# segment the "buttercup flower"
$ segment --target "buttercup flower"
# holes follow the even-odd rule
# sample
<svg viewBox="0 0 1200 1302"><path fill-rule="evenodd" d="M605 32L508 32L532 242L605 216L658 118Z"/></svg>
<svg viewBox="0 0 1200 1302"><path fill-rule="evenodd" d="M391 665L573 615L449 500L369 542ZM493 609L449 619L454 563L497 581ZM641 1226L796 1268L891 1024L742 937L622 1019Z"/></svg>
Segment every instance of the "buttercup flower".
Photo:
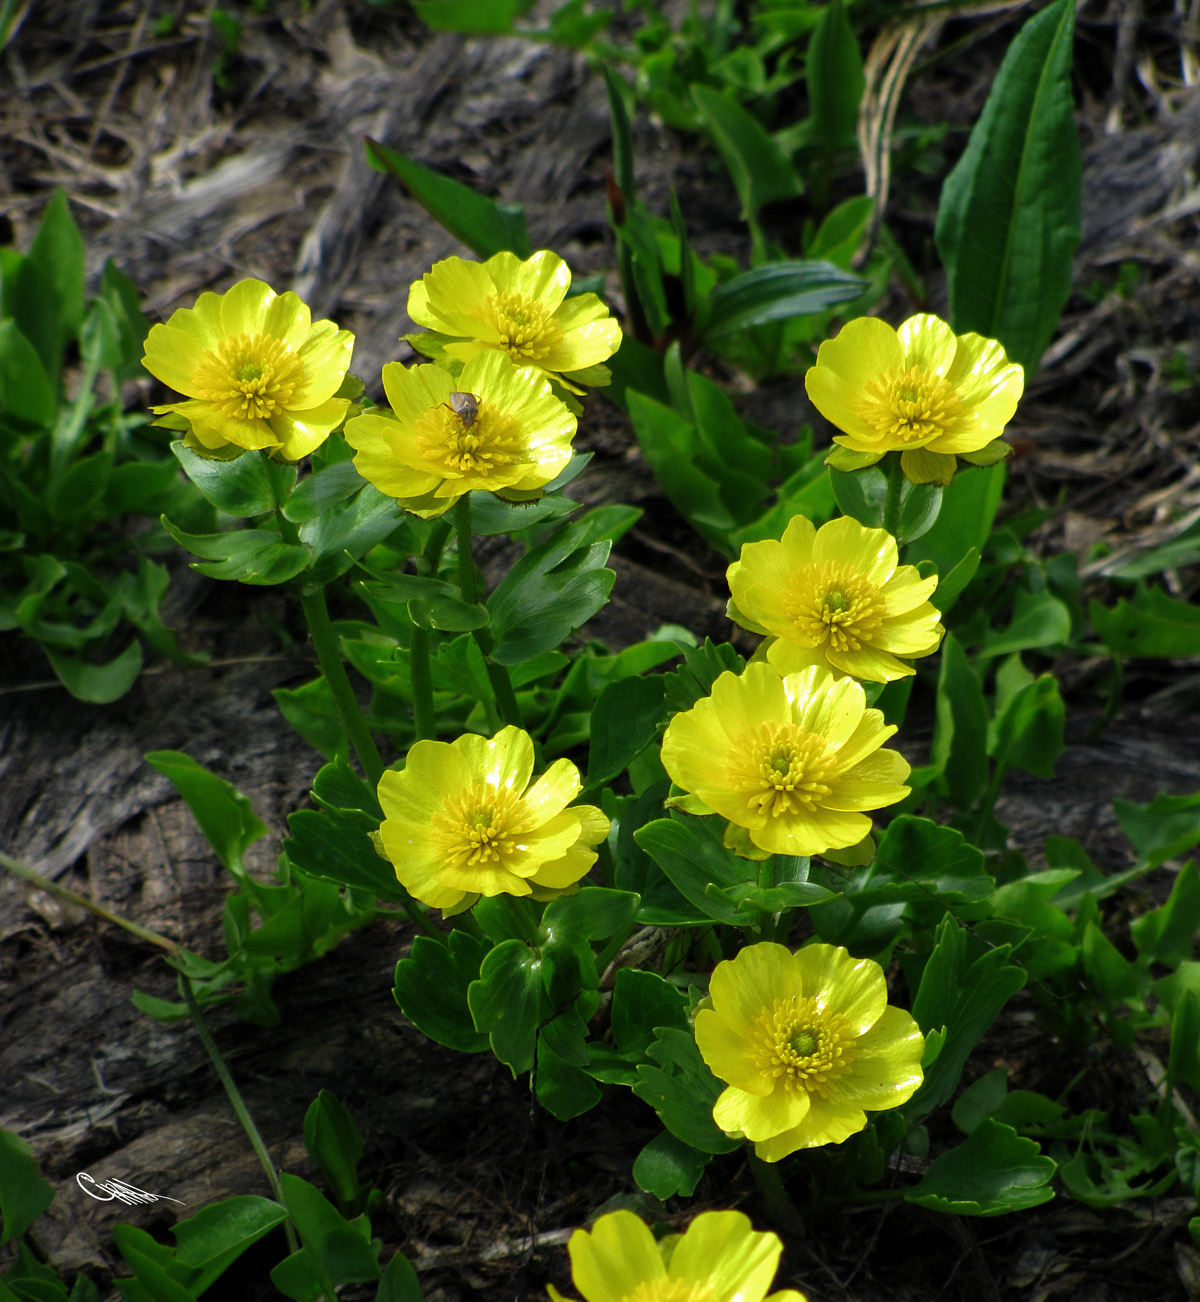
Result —
<svg viewBox="0 0 1200 1302"><path fill-rule="evenodd" d="M697 1012L694 1032L700 1053L715 1075L729 1083L714 1105L714 1121L724 1132L753 1141L757 1157L771 1163L799 1149L843 1141L866 1126L865 1110L886 1110L905 1103L922 1083L923 1035L910 1013L888 1005L886 983L881 965L869 959L855 960L845 948L815 943L793 953L777 943L763 942L743 949L734 960L718 963L710 982L710 1006Z"/></svg>
<svg viewBox="0 0 1200 1302"><path fill-rule="evenodd" d="M696 1215L683 1235L670 1235L657 1243L648 1227L633 1212L621 1210L599 1217L590 1232L576 1229L568 1244L573 1282L586 1302L765 1302L807 1302L797 1290L786 1289L767 1296L782 1250L782 1243L774 1233L754 1231L748 1217L737 1211L710 1211ZM553 1302L565 1302L552 1284L548 1289Z"/></svg>
<svg viewBox="0 0 1200 1302"><path fill-rule="evenodd" d="M228 458L248 449L267 449L293 462L314 451L343 420L351 400L337 397L350 363L355 336L328 320L312 322L308 306L292 291L278 295L261 280L241 280L224 294L202 293L193 307L175 311L166 324L155 325L148 334L143 365L152 374L188 399L151 408L169 427L184 430L187 446L204 455Z"/></svg>
<svg viewBox="0 0 1200 1302"><path fill-rule="evenodd" d="M832 455L831 463L847 470L871 464L891 450L900 450L903 473L913 482L949 483L955 471L955 456L985 464L1007 455L1007 444L996 443L1014 412L1023 391L1024 375L1021 365L1009 362L1000 343L973 333L956 336L950 326L935 316L923 313L907 320L896 330L878 318L863 317L850 321L835 338L820 344L816 363L806 375L805 386L813 405L842 432L833 441L858 456Z"/></svg>
<svg viewBox="0 0 1200 1302"><path fill-rule="evenodd" d="M365 413L346 422L346 441L356 450L355 465L361 475L413 513L426 518L442 514L469 490L486 489L511 500L533 499L569 463L577 419L554 394L548 381L534 368L515 368L505 355L492 351L473 356L456 379L440 366L426 364L408 368L394 362L383 366L383 384L394 416Z"/></svg>
<svg viewBox="0 0 1200 1302"><path fill-rule="evenodd" d="M593 847L607 836L610 821L595 806L567 806L582 788L578 769L567 759L558 760L531 786L534 746L528 734L510 725L490 739L467 734L450 743L421 739L410 748L403 771L385 771L377 792L386 818L378 831L383 852L393 865L399 881L416 899L452 914L471 907L480 896L510 894L546 899L578 883L598 857Z"/></svg>
<svg viewBox="0 0 1200 1302"><path fill-rule="evenodd" d="M518 366L532 366L559 379L576 392L583 392L568 382L573 378L587 384L608 384L608 370L601 366L619 347L622 332L605 305L593 292L566 298L572 276L564 260L546 249L523 261L510 252L501 252L481 263L454 257L439 262L409 289L408 312L413 321L451 339L444 341L444 352L465 362L482 351L501 350Z"/></svg>
<svg viewBox="0 0 1200 1302"><path fill-rule="evenodd" d="M831 672L817 665L783 678L766 663L750 663L741 676L726 671L714 683L711 695L670 720L662 744L662 762L674 782L699 800L702 806L730 820L725 843L737 849L806 856L859 844L871 831L871 819L863 812L895 803L908 794L909 765L898 752L879 748L897 729L884 724L881 711L866 708L864 688L852 678L835 679Z"/></svg>
<svg viewBox="0 0 1200 1302"><path fill-rule="evenodd" d="M927 656L939 647L942 631L939 612L927 599L937 585L936 575L923 580L914 566L899 566L896 540L882 529L867 529L851 517L841 517L816 529L810 521L798 515L790 521L780 541L766 540L743 545L740 556L726 571L731 591L730 617L750 630L774 635L766 651L768 662L781 674L793 673L813 663L862 680L885 682L915 673L912 667L896 657Z"/></svg>

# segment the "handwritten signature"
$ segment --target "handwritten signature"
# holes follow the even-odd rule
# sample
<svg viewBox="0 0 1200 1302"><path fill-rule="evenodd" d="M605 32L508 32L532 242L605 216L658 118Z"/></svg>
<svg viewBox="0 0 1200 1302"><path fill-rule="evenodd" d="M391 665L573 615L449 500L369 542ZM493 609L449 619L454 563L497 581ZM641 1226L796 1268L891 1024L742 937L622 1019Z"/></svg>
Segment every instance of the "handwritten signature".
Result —
<svg viewBox="0 0 1200 1302"><path fill-rule="evenodd" d="M161 1199L187 1205L180 1200L153 1194L130 1185L118 1179L113 1179L97 1182L87 1172L77 1173L76 1180L77 1184L88 1196L100 1201L118 1200L127 1205L135 1205L153 1203Z"/></svg>

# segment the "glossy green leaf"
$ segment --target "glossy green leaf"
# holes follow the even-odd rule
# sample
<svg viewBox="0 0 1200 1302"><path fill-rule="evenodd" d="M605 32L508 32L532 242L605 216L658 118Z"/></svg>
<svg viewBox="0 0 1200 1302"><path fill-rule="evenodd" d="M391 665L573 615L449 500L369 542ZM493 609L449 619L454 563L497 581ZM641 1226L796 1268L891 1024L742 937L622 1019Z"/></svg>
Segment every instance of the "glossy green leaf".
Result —
<svg viewBox="0 0 1200 1302"><path fill-rule="evenodd" d="M1132 600L1121 599L1113 609L1107 609L1094 600L1089 603L1089 621L1111 652L1117 657L1185 657L1200 654L1200 606L1173 598L1159 588L1139 587Z"/></svg>
<svg viewBox="0 0 1200 1302"><path fill-rule="evenodd" d="M616 975L611 1008L611 1017L614 1045L621 1053L641 1057L653 1042L660 1027L674 1027L682 1031L687 1029L686 1001L681 990L668 982L656 973L635 968L620 968Z"/></svg>
<svg viewBox="0 0 1200 1302"><path fill-rule="evenodd" d="M683 1142L668 1131L664 1131L653 1139L640 1151L633 1164L633 1177L639 1188L663 1201L676 1196L691 1197L703 1173L711 1159L711 1155L700 1151Z"/></svg>
<svg viewBox="0 0 1200 1302"><path fill-rule="evenodd" d="M563 525L517 562L486 601L494 644L492 658L498 663L511 667L557 647L602 607L615 581L615 572L604 566L613 542L641 516L634 508L614 507L596 509L581 519Z"/></svg>
<svg viewBox="0 0 1200 1302"><path fill-rule="evenodd" d="M756 868L721 845L723 820L676 813L672 818L652 821L634 833L634 840L658 865L685 899L709 918L733 925L752 925L760 919L757 909L742 908L707 890L710 884L728 888L747 883L757 884Z"/></svg>
<svg viewBox="0 0 1200 1302"><path fill-rule="evenodd" d="M536 1096L540 1105L559 1121L568 1121L591 1109L600 1101L602 1095L599 1086L582 1068L567 1061L552 1048L544 1034L538 1039L536 1051Z"/></svg>
<svg viewBox="0 0 1200 1302"><path fill-rule="evenodd" d="M571 943L606 939L631 927L640 901L637 895L629 892L589 885L574 894L558 897L547 905L541 921L541 932L547 939Z"/></svg>
<svg viewBox="0 0 1200 1302"><path fill-rule="evenodd" d="M509 939L495 946L484 958L478 980L471 983L468 992L468 1004L475 1026L487 1033L493 1054L510 1068L514 1077L530 1069L533 1062L538 1028L553 1010L549 1008L540 969L540 959L527 943L518 939Z"/></svg>
<svg viewBox="0 0 1200 1302"><path fill-rule="evenodd" d="M939 583L930 597L931 603L944 614L948 612L968 585L978 570L981 558L980 550L972 546L959 560L948 574L939 578Z"/></svg>
<svg viewBox="0 0 1200 1302"><path fill-rule="evenodd" d="M300 737L328 760L348 754L349 742L342 718L327 682L322 675L298 688L293 689L277 688L271 692L284 719Z"/></svg>
<svg viewBox="0 0 1200 1302"><path fill-rule="evenodd" d="M1058 0L1028 20L1006 55L964 153L942 188L935 239L949 282L952 324L958 333L973 331L1002 342L1009 357L1032 373L1038 365L1070 291L1073 254L1080 240L1081 156L1070 83L1074 0Z"/></svg>
<svg viewBox="0 0 1200 1302"><path fill-rule="evenodd" d="M369 164L376 170L390 174L400 181L416 201L445 229L484 260L501 251L510 251L523 260L529 258L532 252L527 233L523 207L498 204L459 182L423 166L399 152L368 137L365 142ZM487 0L461 0L479 10L495 12L495 6ZM424 0L423 13L429 14L431 0Z"/></svg>
<svg viewBox="0 0 1200 1302"><path fill-rule="evenodd" d="M54 424L58 408L54 386L36 349L21 331L15 320L0 320L0 410L30 425L49 427Z"/></svg>
<svg viewBox="0 0 1200 1302"><path fill-rule="evenodd" d="M1027 650L1040 650L1050 653L1070 640L1071 626L1070 611L1064 603L1048 591L1032 592L1020 588L1015 597L1012 618L1007 628L997 633L989 633L978 653L980 657L987 658Z"/></svg>
<svg viewBox="0 0 1200 1302"><path fill-rule="evenodd" d="M86 660L81 656L44 646L44 650L57 676L70 693L78 699L97 704L107 704L120 698L132 687L142 667L143 655L141 644L134 640L122 652L106 663L98 664Z"/></svg>
<svg viewBox="0 0 1200 1302"><path fill-rule="evenodd" d="M45 209L38 229L27 253L11 276L5 275L4 298L5 315L13 318L22 333L35 348L51 384L57 386L63 362L63 350L68 340L75 336L83 320L85 255L82 237L72 217L65 192L57 189Z"/></svg>
<svg viewBox="0 0 1200 1302"><path fill-rule="evenodd" d="M389 862L378 855L359 817L353 814L326 809L320 810L302 809L288 816L289 837L283 841L282 848L291 864L309 876L339 885L351 886L369 893L375 898L401 903L409 899Z"/></svg>
<svg viewBox="0 0 1200 1302"><path fill-rule="evenodd" d="M273 1200L251 1195L237 1195L206 1206L195 1215L177 1222L171 1229L177 1243L176 1255L179 1262L196 1272L190 1285L193 1296L198 1297L247 1249L286 1219L286 1210Z"/></svg>
<svg viewBox="0 0 1200 1302"><path fill-rule="evenodd" d="M409 958L400 960L396 967L394 995L404 1015L426 1035L437 1042L462 1052L481 1052L489 1047L488 1034L476 1029L468 1004L468 988L478 977L489 943L457 928L450 933L447 947L425 935L414 938Z"/></svg>
<svg viewBox="0 0 1200 1302"><path fill-rule="evenodd" d="M342 1212L359 1200L360 1190L357 1168L363 1157L364 1151L360 1132L351 1114L332 1092L323 1088L306 1112L303 1127L304 1145L311 1159L317 1163ZM355 1206L350 1214L356 1214L361 1208Z"/></svg>
<svg viewBox="0 0 1200 1302"><path fill-rule="evenodd" d="M909 564L931 559L940 575L948 576L973 547L982 552L990 537L1006 479L1006 466L1002 463L991 467L959 472L944 490L937 519L932 528L919 539L910 543L906 550L905 559Z"/></svg>
<svg viewBox="0 0 1200 1302"><path fill-rule="evenodd" d="M990 752L998 764L1017 768L1040 777L1051 778L1055 776L1054 765L1064 747L1065 708L1055 676L1046 674L1039 677L1019 691L996 722Z"/></svg>
<svg viewBox="0 0 1200 1302"><path fill-rule="evenodd" d="M934 1159L916 1186L905 1191L905 1200L919 1206L957 1215L992 1216L1035 1207L1054 1198L1053 1190L1046 1187L1056 1170L1056 1162L1043 1154L1035 1140L1021 1137L1011 1127L985 1117L965 1142Z"/></svg>
<svg viewBox="0 0 1200 1302"><path fill-rule="evenodd" d="M54 1197L54 1187L42 1177L28 1145L15 1133L0 1128L0 1222L2 1226L0 1245L6 1244L13 1238L24 1234L48 1208Z"/></svg>
<svg viewBox="0 0 1200 1302"><path fill-rule="evenodd" d="M228 461L202 457L178 440L171 444L171 450L191 481L205 498L220 510L237 517L250 517L274 510L276 505L285 502L296 480L297 471L294 465L273 460L265 452L250 450Z"/></svg>
<svg viewBox="0 0 1200 1302"><path fill-rule="evenodd" d="M342 503L363 488L365 482L358 473L351 459L335 462L309 475L280 499L283 516L296 524L305 524Z"/></svg>
<svg viewBox="0 0 1200 1302"><path fill-rule="evenodd" d="M402 1252L395 1252L383 1274L374 1302L422 1302L422 1294L416 1272L408 1259Z"/></svg>
<svg viewBox="0 0 1200 1302"><path fill-rule="evenodd" d="M248 847L267 833L267 828L255 815L248 799L230 783L214 774L185 753L166 750L147 753L144 757L147 763L168 778L190 809L201 831L226 869L239 877L244 873L243 854Z"/></svg>
<svg viewBox="0 0 1200 1302"><path fill-rule="evenodd" d="M312 551L312 578L314 583L328 583L346 572L354 562L376 545L385 541L402 523L402 515L396 501L369 484L362 484L357 492L347 500L328 506L318 515L302 524L299 531L300 541Z"/></svg>
<svg viewBox="0 0 1200 1302"><path fill-rule="evenodd" d="M710 314L702 334L704 340L714 340L767 322L817 314L860 296L868 284L863 279L828 262L814 259L774 262L737 274L717 287L710 297Z"/></svg>
<svg viewBox="0 0 1200 1302"><path fill-rule="evenodd" d="M612 781L654 740L660 723L665 719L664 680L660 677L630 677L605 685L592 708L587 779L587 788L596 788Z"/></svg>
<svg viewBox="0 0 1200 1302"><path fill-rule="evenodd" d="M178 529L164 516L162 520L163 526L173 539L191 553L204 558L202 562L192 562L192 568L213 578L238 581L257 586L275 585L291 579L308 567L312 556L308 548L283 542L274 529L235 531L221 534L193 535Z"/></svg>
<svg viewBox="0 0 1200 1302"><path fill-rule="evenodd" d="M113 1227L113 1240L125 1261L133 1272L135 1282L115 1281L125 1298L130 1302L194 1302L198 1296L189 1285L197 1273L179 1265L169 1248L159 1244L145 1231L128 1224L119 1224Z"/></svg>
<svg viewBox="0 0 1200 1302"><path fill-rule="evenodd" d="M743 1141L727 1137L715 1124L712 1113L713 1107L725 1085L713 1075L701 1057L693 1035L687 1031L664 1026L647 1052L650 1061L639 1066L633 1092L655 1110L669 1131L684 1143L704 1153L716 1154L734 1151Z"/></svg>
<svg viewBox="0 0 1200 1302"><path fill-rule="evenodd" d="M857 38L840 0L833 0L823 10L810 38L805 64L812 124L813 142L825 151L832 151L855 144L859 107L865 87L865 77Z"/></svg>

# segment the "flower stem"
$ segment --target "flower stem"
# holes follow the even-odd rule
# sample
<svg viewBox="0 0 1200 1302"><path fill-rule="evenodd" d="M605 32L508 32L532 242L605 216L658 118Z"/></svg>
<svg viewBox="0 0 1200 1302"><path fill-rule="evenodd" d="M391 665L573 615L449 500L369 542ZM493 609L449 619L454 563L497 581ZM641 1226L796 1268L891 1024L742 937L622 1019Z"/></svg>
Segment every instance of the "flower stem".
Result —
<svg viewBox="0 0 1200 1302"><path fill-rule="evenodd" d="M410 650L410 668L413 698L415 740L436 739L436 734L430 661L430 635L428 630L419 627L414 623L412 627Z"/></svg>
<svg viewBox="0 0 1200 1302"><path fill-rule="evenodd" d="M521 711L506 667L493 661L491 657L493 643L487 628L473 629L473 636L484 658L486 670L495 700L495 704L502 723L523 727ZM459 582L462 600L474 605L479 599L478 573L473 558L471 521L469 496L464 494L455 505L455 523Z"/></svg>
<svg viewBox="0 0 1200 1302"><path fill-rule="evenodd" d="M767 1220L777 1228L795 1234L802 1234L802 1225L798 1214L788 1195L776 1165L765 1162L748 1149L747 1154L749 1166L762 1199Z"/></svg>
<svg viewBox="0 0 1200 1302"><path fill-rule="evenodd" d="M882 526L886 532L898 538L901 518L901 496L905 478L902 468L900 452L892 451L887 458L887 494L885 502Z"/></svg>
<svg viewBox="0 0 1200 1302"><path fill-rule="evenodd" d="M278 1176L264 1142L240 1094L221 1053L210 1033L195 995L191 981L185 973L179 973L178 984L201 1041L224 1088L236 1115L264 1171L273 1194L280 1205L286 1207ZM290 1216L284 1223L290 1251L295 1253L300 1247Z"/></svg>
<svg viewBox="0 0 1200 1302"><path fill-rule="evenodd" d="M300 588L301 603L317 655L319 665L333 696L340 718L365 774L372 787L377 787L384 771L384 765L350 684L341 656L336 634L329 616L323 586Z"/></svg>

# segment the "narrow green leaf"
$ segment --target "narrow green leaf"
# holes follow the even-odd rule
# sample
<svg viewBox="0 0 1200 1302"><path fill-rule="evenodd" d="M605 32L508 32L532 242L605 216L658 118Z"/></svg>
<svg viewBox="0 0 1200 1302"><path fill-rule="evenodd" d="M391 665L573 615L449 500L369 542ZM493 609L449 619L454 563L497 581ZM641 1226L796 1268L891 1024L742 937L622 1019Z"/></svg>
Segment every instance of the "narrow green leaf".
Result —
<svg viewBox="0 0 1200 1302"><path fill-rule="evenodd" d="M37 351L20 329L16 321L10 318L0 321L0 411L29 424L48 428L54 424L58 410L53 383Z"/></svg>
<svg viewBox="0 0 1200 1302"><path fill-rule="evenodd" d="M147 753L144 757L147 763L168 778L187 804L206 839L226 869L238 875L243 872L242 858L246 849L267 833L267 828L255 815L247 797L233 786L182 752L165 750Z"/></svg>
<svg viewBox="0 0 1200 1302"><path fill-rule="evenodd" d="M1200 654L1200 606L1173 598L1159 588L1139 587L1131 601L1121 599L1113 609L1107 609L1094 600L1089 604L1089 618L1094 628L1111 652L1117 657L1186 657Z"/></svg>
<svg viewBox="0 0 1200 1302"><path fill-rule="evenodd" d="M974 331L1002 342L1009 357L1033 373L1050 338L1070 289L1072 258L1080 239L1081 155L1070 85L1074 0L1058 1L1028 20L1008 51L965 152L943 186L935 239L949 279L952 324L957 332Z"/></svg>
<svg viewBox="0 0 1200 1302"><path fill-rule="evenodd" d="M54 1197L54 1187L42 1177L28 1145L14 1133L0 1129L0 1221L2 1225L0 1245L7 1244L12 1238L24 1234L48 1208Z"/></svg>
<svg viewBox="0 0 1200 1302"><path fill-rule="evenodd" d="M856 36L840 0L833 0L823 10L810 38L805 64L814 143L828 153L855 143L859 107L865 87L863 64Z"/></svg>
<svg viewBox="0 0 1200 1302"><path fill-rule="evenodd" d="M970 808L982 795L988 780L987 747L988 717L980 683L961 645L949 632L943 640L936 701L936 720L930 760L942 773L950 799L960 809Z"/></svg>
<svg viewBox="0 0 1200 1302"><path fill-rule="evenodd" d="M479 35L484 34L506 35L513 33L513 20L523 15L533 6L534 0L422 0L413 8L418 17L434 30L449 31Z"/></svg>
<svg viewBox="0 0 1200 1302"><path fill-rule="evenodd" d="M711 340L772 321L816 314L860 296L868 282L828 261L813 260L785 261L768 264L740 273L716 288L710 298L711 312L702 337Z"/></svg>
<svg viewBox="0 0 1200 1302"><path fill-rule="evenodd" d="M451 234L484 260L501 251L510 251L523 260L529 258L532 252L527 233L523 207L498 204L457 181L433 171L375 140L368 138L366 144L368 160L372 167L393 176L402 183L416 201ZM480 9L492 10L491 2L481 5L476 0L465 0Z"/></svg>

